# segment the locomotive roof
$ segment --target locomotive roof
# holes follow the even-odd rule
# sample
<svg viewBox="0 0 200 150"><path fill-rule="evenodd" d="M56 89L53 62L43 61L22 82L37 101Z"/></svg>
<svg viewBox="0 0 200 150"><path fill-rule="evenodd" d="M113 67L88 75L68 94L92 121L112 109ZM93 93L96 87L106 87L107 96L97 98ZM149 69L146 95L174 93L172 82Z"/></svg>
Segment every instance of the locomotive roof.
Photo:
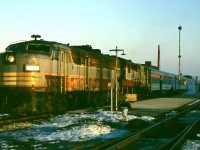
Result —
<svg viewBox="0 0 200 150"><path fill-rule="evenodd" d="M48 43L49 44L55 43L57 42L53 42L42 40L30 40L28 41L17 41L10 44L9 46L12 45L22 44L35 43L39 43L44 44Z"/></svg>
<svg viewBox="0 0 200 150"><path fill-rule="evenodd" d="M73 57L74 56L78 57L76 56L78 55L82 57L90 57L96 59L94 58L101 59L103 61L105 60L107 62L111 62L116 58L114 57L109 56L111 55L102 54L100 49L94 49L90 46L92 45L78 45L72 46L68 44L65 44L53 41L39 40L31 40L27 41L18 41L14 43L11 43L6 49L7 52L8 50L13 48L16 50L14 51L23 51L27 49L27 45L30 44L35 44L51 46L55 48L59 48L58 47L64 50L65 49L71 50L72 54L74 53ZM128 60L122 59L127 62L125 63L131 63ZM45 50L41 50L45 52L47 51ZM11 51L13 50L9 50Z"/></svg>
<svg viewBox="0 0 200 150"><path fill-rule="evenodd" d="M77 51L81 51L90 52L96 54L101 54L101 51L98 49L92 49L91 45L80 45L70 46L69 44L65 44L53 41L39 40L31 40L29 41L18 41L10 44L6 49L7 49L12 46L22 45L33 44L45 44L50 45L54 47L65 48L73 48L73 50Z"/></svg>
<svg viewBox="0 0 200 150"><path fill-rule="evenodd" d="M39 44L46 44L54 46L56 45L69 46L69 44L63 44L58 42L52 41L38 40L30 40L28 41L19 41L11 43L8 47L14 45L25 45L30 43Z"/></svg>

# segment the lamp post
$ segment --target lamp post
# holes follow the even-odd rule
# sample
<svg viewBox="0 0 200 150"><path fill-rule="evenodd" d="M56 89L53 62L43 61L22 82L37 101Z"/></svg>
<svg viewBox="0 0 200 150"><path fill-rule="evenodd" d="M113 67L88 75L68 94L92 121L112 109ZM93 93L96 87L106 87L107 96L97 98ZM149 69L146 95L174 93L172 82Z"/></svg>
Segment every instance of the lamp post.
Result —
<svg viewBox="0 0 200 150"><path fill-rule="evenodd" d="M118 55L117 55L119 51L123 51L124 52L120 55L127 55L125 54L123 49L118 49L116 45L116 49L108 50L111 51L115 51L116 52L116 56L115 63L116 63L115 70L115 110L117 111L118 110L118 106L117 102L118 98L117 95L118 89L117 85L118 87L117 74L117 69L118 59ZM112 111L112 108L111 109Z"/></svg>
<svg viewBox="0 0 200 150"><path fill-rule="evenodd" d="M178 73L179 87L179 92L180 92L180 61L181 57L180 50L180 31L182 30L182 26L179 25L178 30L179 28L179 53L178 57L179 63L177 64L179 64L178 69ZM180 93L179 93L179 94L180 94Z"/></svg>

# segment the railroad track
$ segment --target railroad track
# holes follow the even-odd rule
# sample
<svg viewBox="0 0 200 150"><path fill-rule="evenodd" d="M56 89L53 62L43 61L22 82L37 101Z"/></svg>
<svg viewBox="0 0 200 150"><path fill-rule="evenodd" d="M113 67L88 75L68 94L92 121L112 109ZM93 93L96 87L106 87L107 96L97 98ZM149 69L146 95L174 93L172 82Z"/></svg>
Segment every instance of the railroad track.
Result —
<svg viewBox="0 0 200 150"><path fill-rule="evenodd" d="M0 118L0 125L4 125L14 123L20 122L33 120L40 119L48 118L49 116L49 114L41 114L43 115L38 115L24 116L14 116L10 115L2 116Z"/></svg>
<svg viewBox="0 0 200 150"><path fill-rule="evenodd" d="M198 115L194 120L188 122L186 121L182 121L187 118L187 114L200 105L200 101L198 99L196 102L190 105L185 109L179 112L175 115L154 124L153 125L124 137L99 146L100 147L93 148L97 150L103 149L112 150L119 149L123 149L127 150L132 149L157 149L155 150L162 149L170 149L174 150L179 148L181 144L185 141L194 129L198 127L200 123L200 120Z"/></svg>
<svg viewBox="0 0 200 150"><path fill-rule="evenodd" d="M185 131L180 137L173 145L174 146L171 146L170 150L175 150L180 149L181 146L188 138L189 137L194 133L195 133L195 129L196 131L199 126L200 128L200 119L197 120L197 121L193 123L187 128L186 129Z"/></svg>

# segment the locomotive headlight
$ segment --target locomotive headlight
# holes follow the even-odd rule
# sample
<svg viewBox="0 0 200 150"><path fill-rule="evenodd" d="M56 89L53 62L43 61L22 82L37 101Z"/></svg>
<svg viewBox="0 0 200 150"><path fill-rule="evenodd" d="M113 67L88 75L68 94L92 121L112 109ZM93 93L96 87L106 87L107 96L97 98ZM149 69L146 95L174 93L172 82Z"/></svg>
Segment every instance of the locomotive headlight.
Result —
<svg viewBox="0 0 200 150"><path fill-rule="evenodd" d="M16 53L10 52L6 53L8 52L4 53L4 58L5 64L9 64L8 65L12 64L16 64Z"/></svg>
<svg viewBox="0 0 200 150"><path fill-rule="evenodd" d="M8 62L13 63L15 61L15 57L12 55L8 55L6 59L7 59Z"/></svg>
<svg viewBox="0 0 200 150"><path fill-rule="evenodd" d="M37 65L25 65L25 71L40 71L40 67Z"/></svg>

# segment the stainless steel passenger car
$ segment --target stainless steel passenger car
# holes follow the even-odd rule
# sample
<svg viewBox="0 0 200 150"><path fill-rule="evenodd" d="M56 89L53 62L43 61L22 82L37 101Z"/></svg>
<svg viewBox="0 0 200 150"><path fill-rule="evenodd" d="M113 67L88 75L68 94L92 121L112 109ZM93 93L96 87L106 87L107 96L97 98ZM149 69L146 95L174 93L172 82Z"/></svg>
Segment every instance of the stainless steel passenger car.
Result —
<svg viewBox="0 0 200 150"><path fill-rule="evenodd" d="M161 71L149 68L151 73L151 89L152 93L170 94L174 94L168 92L182 92L187 90L187 80L186 78L182 76L180 78L180 82L177 75Z"/></svg>

